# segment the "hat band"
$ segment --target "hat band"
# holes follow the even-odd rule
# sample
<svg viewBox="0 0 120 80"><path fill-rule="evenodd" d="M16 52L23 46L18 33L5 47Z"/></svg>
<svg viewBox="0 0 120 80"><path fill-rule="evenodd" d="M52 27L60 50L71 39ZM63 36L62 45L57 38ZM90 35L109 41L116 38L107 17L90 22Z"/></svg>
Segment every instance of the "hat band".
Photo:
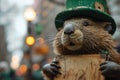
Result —
<svg viewBox="0 0 120 80"><path fill-rule="evenodd" d="M66 9L66 11L70 11L74 9L75 11L75 9L86 8L93 8L91 7L83 6L79 6L75 8L72 8Z"/></svg>

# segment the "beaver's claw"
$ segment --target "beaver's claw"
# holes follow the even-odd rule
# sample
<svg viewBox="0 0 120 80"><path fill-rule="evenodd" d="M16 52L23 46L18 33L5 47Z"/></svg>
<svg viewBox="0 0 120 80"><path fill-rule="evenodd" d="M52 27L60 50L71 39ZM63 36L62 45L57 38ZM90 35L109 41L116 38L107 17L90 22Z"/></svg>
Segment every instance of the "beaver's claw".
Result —
<svg viewBox="0 0 120 80"><path fill-rule="evenodd" d="M59 62L57 61L52 61L52 63L48 64L47 63L44 67L43 65L43 73L48 77L52 79L55 79L53 78L57 77L58 74L61 74L59 70L61 67L59 66L58 65Z"/></svg>

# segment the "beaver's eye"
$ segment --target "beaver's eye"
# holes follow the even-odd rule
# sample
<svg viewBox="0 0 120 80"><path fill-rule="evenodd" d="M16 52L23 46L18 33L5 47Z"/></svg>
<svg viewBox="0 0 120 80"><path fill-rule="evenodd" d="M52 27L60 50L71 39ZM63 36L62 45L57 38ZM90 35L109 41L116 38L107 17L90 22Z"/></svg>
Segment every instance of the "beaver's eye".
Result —
<svg viewBox="0 0 120 80"><path fill-rule="evenodd" d="M106 32L107 31L111 31L112 29L112 25L111 24L107 24L105 27Z"/></svg>
<svg viewBox="0 0 120 80"><path fill-rule="evenodd" d="M90 24L86 21L85 20L82 24L84 25L82 26L88 26Z"/></svg>

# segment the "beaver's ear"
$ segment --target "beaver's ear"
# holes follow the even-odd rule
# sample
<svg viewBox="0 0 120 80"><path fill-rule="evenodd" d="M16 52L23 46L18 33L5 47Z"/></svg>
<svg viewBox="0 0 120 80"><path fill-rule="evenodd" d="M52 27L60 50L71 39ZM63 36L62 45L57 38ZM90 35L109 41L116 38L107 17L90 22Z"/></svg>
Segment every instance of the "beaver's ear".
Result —
<svg viewBox="0 0 120 80"><path fill-rule="evenodd" d="M110 22L106 22L102 24L105 24L103 26L104 30L110 32L112 30L112 26Z"/></svg>

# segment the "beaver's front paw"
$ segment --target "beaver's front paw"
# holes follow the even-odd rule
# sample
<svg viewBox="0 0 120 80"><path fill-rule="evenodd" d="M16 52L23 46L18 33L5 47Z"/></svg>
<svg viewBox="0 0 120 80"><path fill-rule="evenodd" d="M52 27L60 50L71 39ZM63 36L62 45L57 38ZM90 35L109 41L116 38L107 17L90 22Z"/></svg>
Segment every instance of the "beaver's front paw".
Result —
<svg viewBox="0 0 120 80"><path fill-rule="evenodd" d="M116 78L118 79L119 77L119 80L120 80L120 65L114 62L110 61L107 61L105 62L100 65L100 69L102 73L105 77L113 78L117 79Z"/></svg>
<svg viewBox="0 0 120 80"><path fill-rule="evenodd" d="M52 61L52 63L48 64L46 64L43 68L43 73L48 77L53 80L56 76L57 77L58 74L61 74L59 70L61 68L58 64L60 63L57 61Z"/></svg>

